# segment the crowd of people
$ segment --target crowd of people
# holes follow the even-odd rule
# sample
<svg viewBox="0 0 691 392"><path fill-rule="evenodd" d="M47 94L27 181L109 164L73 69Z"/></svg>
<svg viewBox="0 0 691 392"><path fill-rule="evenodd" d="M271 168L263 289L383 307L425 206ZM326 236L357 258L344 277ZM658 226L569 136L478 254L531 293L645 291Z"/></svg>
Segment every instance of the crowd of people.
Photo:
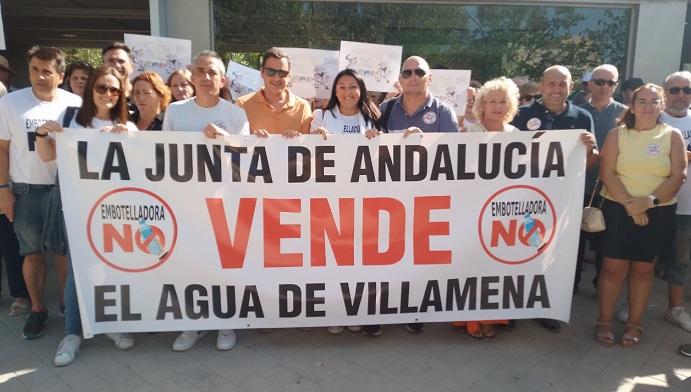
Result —
<svg viewBox="0 0 691 392"><path fill-rule="evenodd" d="M132 51L123 43L113 42L102 50L103 64L96 69L80 60L66 66L64 54L57 48L36 46L27 51L30 87L17 90L1 83L10 92L0 99L0 255L5 262L9 291L14 300L8 310L11 317L28 314L22 333L24 340L42 337L49 315L44 299L47 254L52 254L61 298L58 313L64 317L64 336L53 359L56 366L66 366L76 358L82 339L79 309L62 212L53 135L67 128L98 129L105 132L170 131L198 131L210 138L232 134L293 137L307 133L326 138L332 134L362 134L370 139L387 132L402 132L406 135L430 132L507 132L582 129L581 140L587 150L587 174L584 199L602 207L607 229L599 234L581 232L574 290L579 289L581 265L588 246L594 251L597 274L593 282L598 292L599 316L594 323L594 338L603 345L635 346L643 335L642 319L655 274L668 283L669 307L665 319L691 333L691 318L682 303L691 252L691 188L685 182L691 138L691 72L673 72L659 85L632 78L621 84L618 69L606 63L597 67L582 80L587 90L579 105L569 100L574 83L569 69L560 65L547 66L540 80L519 85L504 75L480 84L475 81L468 90L467 111L460 113L431 94L432 73L426 59L412 55L402 63L398 79L398 92L380 103L381 95L369 93L361 75L349 68L336 74L329 100L308 102L288 89L292 62L282 50L272 47L263 54L260 71L264 84L260 90L231 102L227 93L228 82L223 61L215 51L206 50L196 55L188 68L174 71L166 81L153 71L133 75ZM479 320L460 323L473 338L493 338L496 333L495 325L514 326L513 320ZM182 331L172 344L173 351L188 351L207 331ZM218 350L229 350L237 344L234 330L218 330L216 344ZM132 334L112 333L106 335L123 351L135 345ZM382 325L347 326L370 337L382 334ZM626 324L624 334L617 340L612 327L614 316ZM551 332L560 332L561 324L555 320L535 320ZM616 304L626 280L628 293L626 305L616 312ZM6 59L0 55L0 76L13 73ZM411 334L423 331L422 322L404 325ZM624 103L612 98L619 84ZM345 326L332 326L328 331L337 335ZM682 345L679 351L691 356L691 347Z"/></svg>

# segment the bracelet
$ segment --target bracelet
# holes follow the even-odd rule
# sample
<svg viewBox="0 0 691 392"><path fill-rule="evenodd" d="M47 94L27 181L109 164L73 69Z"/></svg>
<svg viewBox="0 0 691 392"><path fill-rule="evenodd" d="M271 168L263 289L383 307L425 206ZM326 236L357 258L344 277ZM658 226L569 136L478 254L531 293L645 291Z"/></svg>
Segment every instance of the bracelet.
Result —
<svg viewBox="0 0 691 392"><path fill-rule="evenodd" d="M46 134L43 134L36 132L36 134L35 134L37 138L44 138L48 136L47 132Z"/></svg>
<svg viewBox="0 0 691 392"><path fill-rule="evenodd" d="M8 188L11 186L8 184L0 184L0 189Z"/></svg>

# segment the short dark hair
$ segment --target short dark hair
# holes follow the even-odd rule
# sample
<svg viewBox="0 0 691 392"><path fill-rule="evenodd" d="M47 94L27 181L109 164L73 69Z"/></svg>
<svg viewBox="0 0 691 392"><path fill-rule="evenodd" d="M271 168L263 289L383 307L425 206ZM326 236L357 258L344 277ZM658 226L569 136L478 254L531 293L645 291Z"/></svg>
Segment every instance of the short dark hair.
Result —
<svg viewBox="0 0 691 392"><path fill-rule="evenodd" d="M268 59L268 58L272 58L272 57L280 60L280 59L284 58L288 61L289 68L289 70L291 65L289 57L285 52L280 49L275 47L271 47L265 51L262 57L261 69L262 68L263 69Z"/></svg>
<svg viewBox="0 0 691 392"><path fill-rule="evenodd" d="M123 42L113 41L103 48L101 54L103 56L109 51L111 50L120 49L126 52L131 60L133 60L133 54L131 48Z"/></svg>
<svg viewBox="0 0 691 392"><path fill-rule="evenodd" d="M640 78L636 77L632 77L623 81L621 85L621 90L635 90L644 85L644 81Z"/></svg>
<svg viewBox="0 0 691 392"><path fill-rule="evenodd" d="M35 57L43 61L48 61L55 60L55 68L58 73L64 73L66 64L65 63L65 57L64 52L59 49L54 47L42 46L37 45L30 48L27 52L27 63L31 61L31 59Z"/></svg>

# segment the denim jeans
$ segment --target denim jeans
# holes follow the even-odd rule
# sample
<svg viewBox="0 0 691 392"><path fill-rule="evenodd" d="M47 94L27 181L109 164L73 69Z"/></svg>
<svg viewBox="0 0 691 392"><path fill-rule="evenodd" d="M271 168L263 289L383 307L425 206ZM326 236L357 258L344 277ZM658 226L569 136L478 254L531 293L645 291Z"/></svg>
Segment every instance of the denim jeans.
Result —
<svg viewBox="0 0 691 392"><path fill-rule="evenodd" d="M12 190L16 199L14 207L14 212L15 218L13 224L16 235L19 242L20 254L24 256L43 252L43 232L47 207L46 200L46 196L53 187L53 185L37 185L21 183L12 183Z"/></svg>
<svg viewBox="0 0 691 392"><path fill-rule="evenodd" d="M67 256L68 264L68 270L65 287L64 296L64 301L65 309L64 311L65 319L64 323L65 335L77 335L81 336L82 332L82 328L80 316L80 312L78 302L74 275L70 253L68 248Z"/></svg>
<svg viewBox="0 0 691 392"><path fill-rule="evenodd" d="M16 298L27 298L29 297L22 273L23 258L19 253L19 245L13 228L13 224L7 219L5 215L0 215L0 260L4 260L6 269L10 295ZM1 280L1 273L2 267L0 262L0 282Z"/></svg>
<svg viewBox="0 0 691 392"><path fill-rule="evenodd" d="M676 215L676 227L673 246L671 247L671 251L661 256L656 266L656 275L662 278L667 282L676 286L682 286L685 284L691 259L691 216L687 215Z"/></svg>

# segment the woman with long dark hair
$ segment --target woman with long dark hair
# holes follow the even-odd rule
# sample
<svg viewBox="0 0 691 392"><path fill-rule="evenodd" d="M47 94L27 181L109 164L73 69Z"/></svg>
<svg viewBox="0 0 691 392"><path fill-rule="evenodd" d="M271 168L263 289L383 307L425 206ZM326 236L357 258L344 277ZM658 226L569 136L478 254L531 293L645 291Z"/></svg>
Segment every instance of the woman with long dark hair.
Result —
<svg viewBox="0 0 691 392"><path fill-rule="evenodd" d="M380 113L377 107L371 100L368 95L364 80L354 69L344 69L337 74L333 83L331 96L325 108L315 110L312 116L311 133L322 135L325 139L328 134L365 134L368 130L377 129Z"/></svg>
<svg viewBox="0 0 691 392"><path fill-rule="evenodd" d="M128 113L124 90L127 85L124 77L115 69L109 66L102 66L94 71L86 83L82 105L78 108L71 107L66 110L62 124L52 121L47 122L36 130L36 148L41 159L45 162L56 160L56 151L54 139L48 134L64 131L62 127L98 129L104 132L118 133L138 130L132 122L127 121ZM65 335L58 348L54 360L55 366L65 366L73 362L80 348L82 330L71 258L69 256L67 240L64 230L64 223L58 182L49 195L48 203L47 222L44 228L44 241L63 244L63 252L68 255L68 268L64 295ZM126 333L109 333L105 335L113 341L118 348L125 350L134 347L134 341L131 335Z"/></svg>

